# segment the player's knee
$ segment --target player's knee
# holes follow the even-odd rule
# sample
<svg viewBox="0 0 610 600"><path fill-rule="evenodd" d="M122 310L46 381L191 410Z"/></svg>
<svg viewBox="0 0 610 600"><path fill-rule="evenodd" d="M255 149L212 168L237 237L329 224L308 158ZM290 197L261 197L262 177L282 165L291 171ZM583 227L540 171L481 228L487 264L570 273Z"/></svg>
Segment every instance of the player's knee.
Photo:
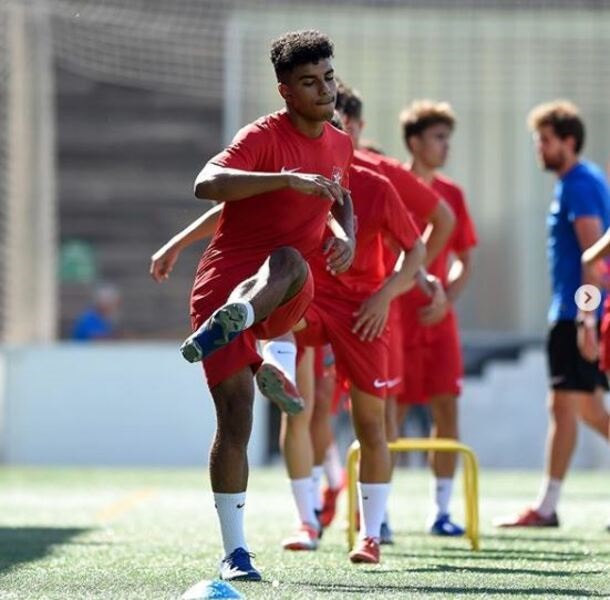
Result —
<svg viewBox="0 0 610 600"><path fill-rule="evenodd" d="M377 418L369 418L365 419L361 419L357 426L358 435L358 439L361 445L370 449L379 447L387 444L385 430L383 422Z"/></svg>
<svg viewBox="0 0 610 600"><path fill-rule="evenodd" d="M448 402L440 403L434 408L434 420L439 432L440 437L456 437L457 433L457 411L454 403Z"/></svg>
<svg viewBox="0 0 610 600"><path fill-rule="evenodd" d="M603 420L604 415L593 403L587 402L582 402L579 407L579 416L585 423L593 425Z"/></svg>
<svg viewBox="0 0 610 600"><path fill-rule="evenodd" d="M287 246L279 248L272 253L271 258L271 262L273 266L283 272L290 273L295 279L304 282L307 276L308 268L305 260L298 250L292 247Z"/></svg>
<svg viewBox="0 0 610 600"><path fill-rule="evenodd" d="M576 420L577 416L575 407L571 403L563 402L552 402L550 406L550 413L552 418L555 422L562 423L567 423Z"/></svg>

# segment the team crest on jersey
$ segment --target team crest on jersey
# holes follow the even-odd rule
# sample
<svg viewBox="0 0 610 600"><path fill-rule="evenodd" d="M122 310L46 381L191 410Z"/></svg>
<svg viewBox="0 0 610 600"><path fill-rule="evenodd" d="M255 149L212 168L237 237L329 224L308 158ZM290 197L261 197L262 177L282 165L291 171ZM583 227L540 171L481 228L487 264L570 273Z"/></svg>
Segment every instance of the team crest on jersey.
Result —
<svg viewBox="0 0 610 600"><path fill-rule="evenodd" d="M334 166L333 165L331 176L332 181L336 183L341 183L343 178L343 171L340 167Z"/></svg>

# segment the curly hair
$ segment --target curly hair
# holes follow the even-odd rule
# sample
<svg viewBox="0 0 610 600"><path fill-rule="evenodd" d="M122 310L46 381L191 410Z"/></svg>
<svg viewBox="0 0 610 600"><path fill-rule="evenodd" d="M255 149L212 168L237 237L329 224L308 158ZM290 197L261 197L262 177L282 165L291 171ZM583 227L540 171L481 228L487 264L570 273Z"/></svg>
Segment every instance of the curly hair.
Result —
<svg viewBox="0 0 610 600"><path fill-rule="evenodd" d="M585 127L576 105L568 100L556 100L535 106L528 115L528 124L531 130L538 131L544 126L551 126L556 136L563 140L569 137L573 137L575 141L574 149L577 154L582 150L585 139Z"/></svg>
<svg viewBox="0 0 610 600"><path fill-rule="evenodd" d="M452 107L446 102L436 102L429 100L416 100L409 106L402 111L399 118L401 125L404 139L407 143L410 137L419 135L428 128L438 124L442 124L446 125L452 129L455 127L456 119Z"/></svg>
<svg viewBox="0 0 610 600"><path fill-rule="evenodd" d="M362 118L363 102L359 92L351 88L338 78L336 78L337 82L336 109L350 119L356 119L360 120Z"/></svg>
<svg viewBox="0 0 610 600"><path fill-rule="evenodd" d="M303 30L284 33L272 42L270 52L270 58L276 74L277 80L280 81L293 71L295 67L310 63L316 64L321 60L333 57L334 49L333 43L328 36L316 30Z"/></svg>

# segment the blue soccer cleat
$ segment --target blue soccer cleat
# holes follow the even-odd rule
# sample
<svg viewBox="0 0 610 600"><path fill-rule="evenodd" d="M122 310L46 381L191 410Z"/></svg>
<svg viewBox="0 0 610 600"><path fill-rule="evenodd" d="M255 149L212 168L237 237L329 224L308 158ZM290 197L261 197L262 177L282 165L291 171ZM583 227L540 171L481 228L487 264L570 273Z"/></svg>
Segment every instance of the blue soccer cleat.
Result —
<svg viewBox="0 0 610 600"><path fill-rule="evenodd" d="M450 515L448 513L443 515L438 516L429 529L429 534L440 536L464 536L465 531L462 527L451 521Z"/></svg>
<svg viewBox="0 0 610 600"><path fill-rule="evenodd" d="M228 555L221 561L220 568L220 578L225 581L262 581L261 573L252 565L251 559L254 556L242 547L236 549Z"/></svg>
<svg viewBox="0 0 610 600"><path fill-rule="evenodd" d="M245 329L247 314L246 307L240 303L231 303L223 306L217 310L193 333L185 340L180 349L183 356L188 362L194 363L202 360L231 341Z"/></svg>

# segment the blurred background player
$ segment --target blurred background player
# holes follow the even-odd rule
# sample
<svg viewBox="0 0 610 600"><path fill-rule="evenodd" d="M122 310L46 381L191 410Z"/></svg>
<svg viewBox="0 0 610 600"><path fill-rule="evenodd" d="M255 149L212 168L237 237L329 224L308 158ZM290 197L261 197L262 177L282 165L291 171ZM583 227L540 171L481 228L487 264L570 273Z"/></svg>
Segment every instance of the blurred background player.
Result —
<svg viewBox="0 0 610 600"><path fill-rule="evenodd" d="M399 429L411 404L427 403L430 407L433 420L432 437L458 439L458 422L457 399L460 394L463 366L457 319L453 305L464 289L470 277L472 265L471 252L477 241L474 225L471 219L462 190L452 180L438 172L447 162L451 138L455 125L455 116L449 104L424 100L414 102L401 113L400 120L405 144L412 157L410 170L448 202L455 215L456 223L454 230L439 254L428 266L429 271L440 279L446 291L447 302L443 308L444 314L440 320L426 308L414 309L412 315L417 319L410 325L417 332L412 339L418 341L417 345L410 344L405 356L405 389L399 400L397 419ZM438 535L463 535L463 528L451 521L449 508L456 465L455 453L431 453L430 462L434 475L429 532ZM418 221L423 234L427 223Z"/></svg>
<svg viewBox="0 0 610 600"><path fill-rule="evenodd" d="M225 551L220 574L223 579L261 580L260 573L253 567L243 531L243 516L248 475L247 447L252 425L253 377L262 361L256 350L256 338L274 338L289 332L303 315L314 293L307 257L321 245L329 210L335 215L336 231L340 229L343 237L330 237L329 255L347 269L353 255L351 199L342 187L353 154L349 139L326 122L333 114L335 90L332 41L315 30L286 33L271 44L271 58L286 109L262 118L240 130L229 147L209 161L195 181L195 196L224 203L212 241L200 260L191 297L191 314L195 332L184 342L181 351L189 362L202 361L216 409L217 429L210 455L210 475Z"/></svg>
<svg viewBox="0 0 610 600"><path fill-rule="evenodd" d="M426 248L425 266L432 264L447 242L455 225L455 216L448 202L430 187L423 183L397 160L380 154L377 149L373 151L363 149L360 144L365 122L363 115L363 101L359 93L342 82L339 86L337 98L337 109L341 116L344 129L349 134L356 149L354 153L354 163L378 172L387 177L398 192L402 202L417 223L429 224L425 240ZM432 322L442 319L446 310L443 303L431 303L429 298L421 289L414 289L393 301L389 322L391 341L390 368L388 380L391 384L386 401L386 426L389 440L393 442L398 436L396 398L404 391L406 383L405 374L410 367L403 355L404 347L410 348L417 343L417 311L426 307L428 319ZM396 249L385 243L385 264L387 272L391 272L396 262ZM382 525L382 543L391 543L393 538L387 514Z"/></svg>
<svg viewBox="0 0 610 600"><path fill-rule="evenodd" d="M550 411L545 473L539 495L534 504L517 516L496 522L501 527L558 527L559 520L556 512L563 480L567 472L576 442L578 420L582 421L606 439L609 435L610 416L604 406L603 395L608 386L607 378L598 366L598 320L602 306L586 312L577 306L574 295L583 283L602 287L603 275L596 260L582 262L582 253L600 239L610 224L610 192L603 171L591 162L580 158L585 139L585 126L577 107L569 101L558 100L534 107L529 116L529 125L534 134L536 149L541 167L556 174L557 181L548 216L548 255L552 288L547 346L550 383L549 407Z"/></svg>
<svg viewBox="0 0 610 600"><path fill-rule="evenodd" d="M331 344L314 348L314 358L315 380L314 391L315 395L310 427L313 448L314 464L312 472L315 508L322 528L328 527L335 517L338 498L345 485L345 474L334 431L332 419L338 386L334 355ZM322 487L322 478L326 478L326 484Z"/></svg>
<svg viewBox="0 0 610 600"><path fill-rule="evenodd" d="M83 312L76 318L72 330L71 339L79 341L99 341L115 339L119 336L119 323L121 312L121 294L118 288L109 284L102 284L94 290L92 305Z"/></svg>

